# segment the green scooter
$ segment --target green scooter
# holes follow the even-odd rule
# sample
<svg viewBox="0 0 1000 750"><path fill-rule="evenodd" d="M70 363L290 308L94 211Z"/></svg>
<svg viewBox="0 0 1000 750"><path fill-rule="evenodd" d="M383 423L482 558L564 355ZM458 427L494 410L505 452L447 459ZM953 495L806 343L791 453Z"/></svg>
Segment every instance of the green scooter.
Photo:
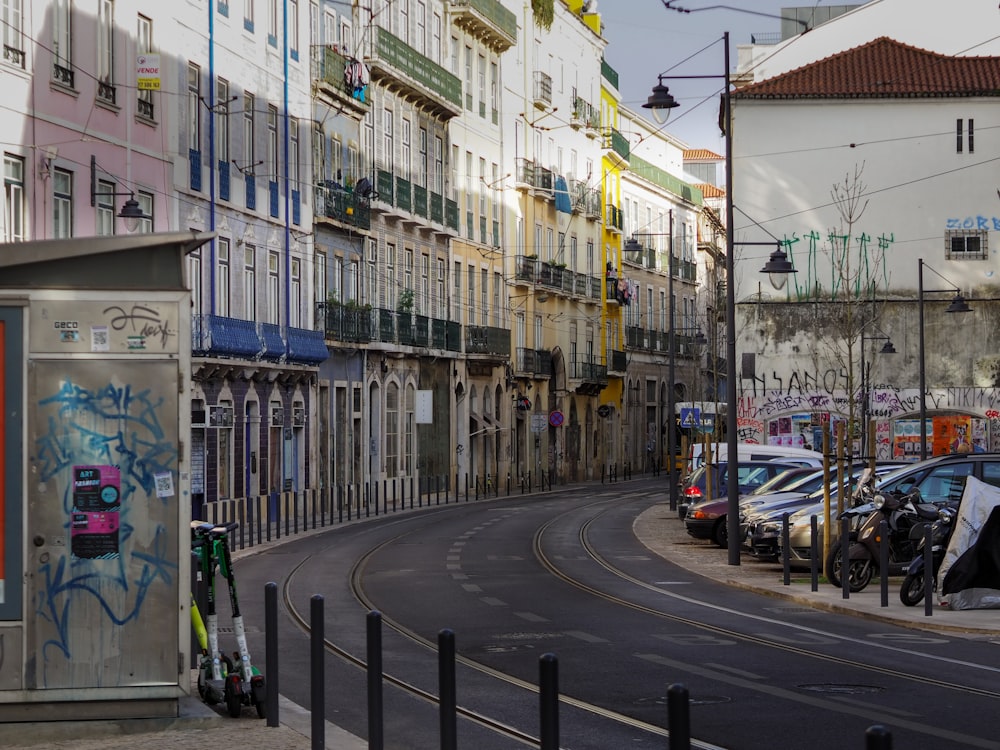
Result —
<svg viewBox="0 0 1000 750"><path fill-rule="evenodd" d="M254 705L259 718L265 718L265 677L251 663L242 615L240 611L229 545L229 534L239 526L236 522L218 526L207 522L191 521L192 547L198 554L200 573L207 586L208 613L204 622L192 595L192 622L202 653L198 679L199 696L209 705L224 703L230 716L234 718L240 717L244 705ZM227 582L233 616L233 628L238 648L231 659L220 651L218 640L218 620L215 603L215 575L217 567Z"/></svg>

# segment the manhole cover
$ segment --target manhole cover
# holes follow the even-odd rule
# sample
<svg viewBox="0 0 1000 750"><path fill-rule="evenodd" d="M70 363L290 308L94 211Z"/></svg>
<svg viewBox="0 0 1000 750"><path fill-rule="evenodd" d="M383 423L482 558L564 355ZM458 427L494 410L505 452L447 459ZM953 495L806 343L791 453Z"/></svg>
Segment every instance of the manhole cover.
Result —
<svg viewBox="0 0 1000 750"><path fill-rule="evenodd" d="M849 684L808 684L798 686L804 690L828 694L849 695L870 694L883 692L884 688L871 685Z"/></svg>

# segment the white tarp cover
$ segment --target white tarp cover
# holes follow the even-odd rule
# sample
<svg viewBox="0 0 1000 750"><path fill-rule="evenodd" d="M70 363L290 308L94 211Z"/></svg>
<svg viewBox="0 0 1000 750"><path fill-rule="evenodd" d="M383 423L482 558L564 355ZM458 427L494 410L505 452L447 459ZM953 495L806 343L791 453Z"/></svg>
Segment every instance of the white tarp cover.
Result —
<svg viewBox="0 0 1000 750"><path fill-rule="evenodd" d="M959 510L954 522L955 528L942 561L938 576L941 594L941 603L954 610L1000 608L1000 541L1000 489L970 476L967 480Z"/></svg>

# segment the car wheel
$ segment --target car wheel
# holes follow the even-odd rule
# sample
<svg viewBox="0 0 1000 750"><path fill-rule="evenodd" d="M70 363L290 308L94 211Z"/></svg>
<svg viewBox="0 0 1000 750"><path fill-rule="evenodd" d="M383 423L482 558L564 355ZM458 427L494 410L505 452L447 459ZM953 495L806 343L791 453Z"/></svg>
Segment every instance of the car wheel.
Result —
<svg viewBox="0 0 1000 750"><path fill-rule="evenodd" d="M727 517L722 515L716 522L712 531L712 541L721 548L728 548L728 532Z"/></svg>

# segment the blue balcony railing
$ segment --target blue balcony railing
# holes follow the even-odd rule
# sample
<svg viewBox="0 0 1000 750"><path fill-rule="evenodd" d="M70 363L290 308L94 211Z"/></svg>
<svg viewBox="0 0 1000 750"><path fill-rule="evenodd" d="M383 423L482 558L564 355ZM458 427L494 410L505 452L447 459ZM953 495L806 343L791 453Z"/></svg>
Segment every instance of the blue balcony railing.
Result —
<svg viewBox="0 0 1000 750"><path fill-rule="evenodd" d="M194 318L192 326L192 354L204 356L223 356L245 358L256 358L261 352L261 343L256 322L214 315L201 315Z"/></svg>
<svg viewBox="0 0 1000 750"><path fill-rule="evenodd" d="M281 334L281 328L278 324L260 323L259 328L263 346L261 357L268 360L279 360L285 356L285 343Z"/></svg>
<svg viewBox="0 0 1000 750"><path fill-rule="evenodd" d="M291 362L310 364L318 364L326 360L329 354L325 344L323 331L317 331L293 327L288 327L286 331L287 337L287 360Z"/></svg>

